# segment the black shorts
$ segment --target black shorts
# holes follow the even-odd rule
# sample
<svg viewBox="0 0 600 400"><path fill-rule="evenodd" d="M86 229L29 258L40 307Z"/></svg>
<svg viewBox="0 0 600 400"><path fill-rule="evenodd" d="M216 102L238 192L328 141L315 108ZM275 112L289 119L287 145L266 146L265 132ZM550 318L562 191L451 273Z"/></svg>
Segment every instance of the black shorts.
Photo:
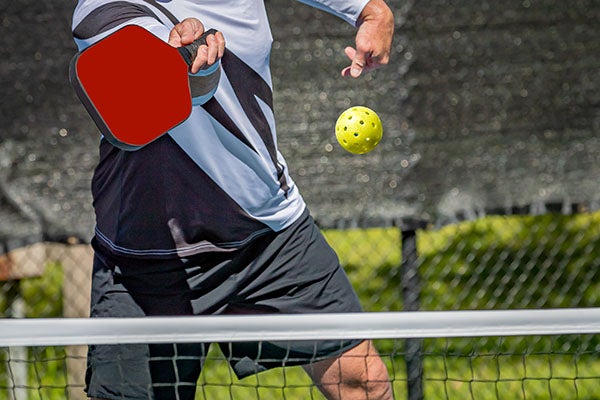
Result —
<svg viewBox="0 0 600 400"><path fill-rule="evenodd" d="M263 236L247 247L231 253L205 254L185 259L155 262L135 260L109 260L96 250L93 272L91 317L127 317L226 314L360 312L361 307L333 249L329 246L309 214L305 212L301 218L284 231ZM89 347L86 381L88 396L109 399L193 399L196 385L209 344L194 344L128 345L94 345ZM325 340L321 341L242 343L220 343L221 349L238 377L242 378L275 367L306 364L338 355L358 344L360 340Z"/></svg>

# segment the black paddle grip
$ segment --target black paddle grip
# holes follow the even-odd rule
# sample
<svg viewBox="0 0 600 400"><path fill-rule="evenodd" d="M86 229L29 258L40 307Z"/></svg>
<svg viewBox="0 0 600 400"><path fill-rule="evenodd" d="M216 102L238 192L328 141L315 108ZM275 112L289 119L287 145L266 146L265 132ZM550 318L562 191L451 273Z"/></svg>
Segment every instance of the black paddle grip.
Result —
<svg viewBox="0 0 600 400"><path fill-rule="evenodd" d="M191 67L195 58L196 58L197 52L200 46L206 45L206 39L209 34L214 34L218 31L214 29L209 29L203 33L200 37L190 44L178 48L179 52L189 66Z"/></svg>

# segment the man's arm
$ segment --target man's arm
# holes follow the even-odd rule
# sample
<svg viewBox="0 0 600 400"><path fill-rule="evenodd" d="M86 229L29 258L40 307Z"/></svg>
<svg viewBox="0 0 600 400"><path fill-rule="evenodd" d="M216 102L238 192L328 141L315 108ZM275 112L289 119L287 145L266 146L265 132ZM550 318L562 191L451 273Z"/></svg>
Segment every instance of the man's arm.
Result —
<svg viewBox="0 0 600 400"><path fill-rule="evenodd" d="M342 70L342 75L357 78L362 74L380 67L387 64L389 60L394 29L394 17L392 12L384 0L370 0L361 12L357 25L358 29L355 39L356 48L350 47L345 48L345 52L352 64Z"/></svg>

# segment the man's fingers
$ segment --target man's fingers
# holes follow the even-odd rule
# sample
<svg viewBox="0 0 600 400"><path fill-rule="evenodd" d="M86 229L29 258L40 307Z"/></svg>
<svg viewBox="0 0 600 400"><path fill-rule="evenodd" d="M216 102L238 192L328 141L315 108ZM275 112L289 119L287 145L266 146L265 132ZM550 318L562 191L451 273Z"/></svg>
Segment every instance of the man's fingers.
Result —
<svg viewBox="0 0 600 400"><path fill-rule="evenodd" d="M209 67L222 58L225 50L225 41L222 32L217 32L214 34L208 35L206 39L206 44L199 47L197 56L192 65L191 70L192 73L197 73L200 69Z"/></svg>
<svg viewBox="0 0 600 400"><path fill-rule="evenodd" d="M198 19L194 18L187 18L182 21L174 26L170 32L168 42L171 46L178 47L192 43L192 42L203 34L205 29L202 23Z"/></svg>
<svg viewBox="0 0 600 400"><path fill-rule="evenodd" d="M207 36L206 41L206 45L202 45L198 48L196 57L193 62L190 71L195 74L201 69L209 67L214 64L223 57L225 50L225 40L221 31ZM205 33L205 27L197 18L187 18L174 26L170 32L168 42L172 47L179 47L187 45L199 38Z"/></svg>
<svg viewBox="0 0 600 400"><path fill-rule="evenodd" d="M225 39L222 33L220 31L215 34L215 35L218 45L218 57L220 60L223 56L225 51Z"/></svg>
<svg viewBox="0 0 600 400"><path fill-rule="evenodd" d="M173 47L179 47L182 45L181 42L181 38L179 33L173 29L172 29L169 34L168 43L170 45Z"/></svg>
<svg viewBox="0 0 600 400"><path fill-rule="evenodd" d="M364 73L378 68L388 63L394 31L394 19L393 14L387 5L384 0L370 0L365 6L361 13L357 24L358 28L355 39L356 49L346 48L346 54L351 61L350 67L344 69L342 73L345 76L357 77Z"/></svg>
<svg viewBox="0 0 600 400"><path fill-rule="evenodd" d="M356 78L360 76L363 72L367 66L367 62L365 58L365 54L349 46L345 48L345 53L347 57L351 60L351 66L347 67L342 70L342 76L350 76Z"/></svg>
<svg viewBox="0 0 600 400"><path fill-rule="evenodd" d="M345 53L347 57L351 60L353 59L356 53L356 51L353 47L349 46L347 46L344 50Z"/></svg>
<svg viewBox="0 0 600 400"><path fill-rule="evenodd" d="M225 45L223 34L220 32L216 32L216 33L207 37L208 56L207 61L209 65L213 64L219 59L223 56Z"/></svg>
<svg viewBox="0 0 600 400"><path fill-rule="evenodd" d="M345 77L351 77L356 78L360 76L365 70L365 67L358 63L354 63L350 66L345 68L341 71L341 75Z"/></svg>

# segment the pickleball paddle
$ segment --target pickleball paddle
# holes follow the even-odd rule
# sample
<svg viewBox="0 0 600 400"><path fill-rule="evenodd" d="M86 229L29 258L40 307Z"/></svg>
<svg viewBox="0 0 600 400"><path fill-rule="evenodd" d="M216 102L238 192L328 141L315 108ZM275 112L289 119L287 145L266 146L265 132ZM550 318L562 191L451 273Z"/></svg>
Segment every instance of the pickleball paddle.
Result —
<svg viewBox="0 0 600 400"><path fill-rule="evenodd" d="M156 139L188 118L191 113L192 107L188 73L199 47L205 43L208 35L216 33L214 29L207 30L199 39L188 45L174 48L143 28L135 25L128 25L118 30L75 55L70 63L69 78L75 92L102 134L110 143L124 150L136 150Z"/></svg>

